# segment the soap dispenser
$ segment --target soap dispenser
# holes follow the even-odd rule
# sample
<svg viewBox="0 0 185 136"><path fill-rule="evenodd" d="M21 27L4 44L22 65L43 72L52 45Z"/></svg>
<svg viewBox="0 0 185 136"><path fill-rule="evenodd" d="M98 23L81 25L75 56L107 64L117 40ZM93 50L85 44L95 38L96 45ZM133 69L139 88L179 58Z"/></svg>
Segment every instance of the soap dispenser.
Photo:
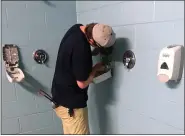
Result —
<svg viewBox="0 0 185 136"><path fill-rule="evenodd" d="M180 76L179 76L181 69L181 63L184 62L180 59L184 59L182 57L182 55L184 47L180 45L171 45L162 49L159 55L158 65L158 69L157 76L160 82L168 82L170 80L178 81Z"/></svg>

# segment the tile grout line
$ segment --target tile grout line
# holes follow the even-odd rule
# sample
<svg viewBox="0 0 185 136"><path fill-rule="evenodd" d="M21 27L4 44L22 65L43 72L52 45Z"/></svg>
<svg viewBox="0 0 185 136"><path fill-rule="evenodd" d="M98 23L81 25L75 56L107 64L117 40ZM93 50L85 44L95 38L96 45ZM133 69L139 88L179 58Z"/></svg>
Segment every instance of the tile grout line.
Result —
<svg viewBox="0 0 185 136"><path fill-rule="evenodd" d="M168 126L175 128L175 129L183 131L183 129L177 127L172 125L165 121L162 121L150 116L145 115L147 114L137 112L129 108L126 108L128 111L137 113L142 116L146 117L150 117L148 118L151 119L155 121L159 122Z"/></svg>
<svg viewBox="0 0 185 136"><path fill-rule="evenodd" d="M47 110L42 112L37 112L29 114L25 114L20 116L10 117L2 117L2 119L6 120L18 118L23 117L34 115L41 114L49 112L50 112L54 109L49 109L51 110Z"/></svg>
<svg viewBox="0 0 185 136"><path fill-rule="evenodd" d="M25 3L25 7L27 10L27 3Z"/></svg>
<svg viewBox="0 0 185 136"><path fill-rule="evenodd" d="M31 38L30 30L28 33L28 41L32 40L31 39L30 36Z"/></svg>
<svg viewBox="0 0 185 136"><path fill-rule="evenodd" d="M155 17L156 5L156 1L154 1L153 10L153 21L155 21Z"/></svg>
<svg viewBox="0 0 185 136"><path fill-rule="evenodd" d="M14 82L13 86L14 84L14 88L16 100L15 102L16 102L18 101L18 97L17 93L16 84Z"/></svg>
<svg viewBox="0 0 185 136"><path fill-rule="evenodd" d="M46 28L47 29L48 28L47 21L47 14L48 13L44 12L44 20Z"/></svg>
<svg viewBox="0 0 185 136"><path fill-rule="evenodd" d="M8 10L9 9L5 8L6 20L6 26L8 29Z"/></svg>
<svg viewBox="0 0 185 136"><path fill-rule="evenodd" d="M112 27L116 27L129 26L136 25L149 24L162 23L171 23L175 21L184 21L184 19L180 18L178 19L170 20L158 21L154 21L142 22L134 23L126 24L120 25L122 24L118 25L111 25Z"/></svg>
<svg viewBox="0 0 185 136"><path fill-rule="evenodd" d="M134 27L134 47L135 49L137 45L136 41L137 37L136 33L137 29L135 24Z"/></svg>
<svg viewBox="0 0 185 136"><path fill-rule="evenodd" d="M40 130L45 129L53 126L51 125L47 125L47 126L42 128L36 129L29 131L18 133L21 134L27 133Z"/></svg>
<svg viewBox="0 0 185 136"><path fill-rule="evenodd" d="M22 127L20 121L20 117L18 117L19 130L19 134L22 130Z"/></svg>
<svg viewBox="0 0 185 136"><path fill-rule="evenodd" d="M96 7L89 10L80 11L78 12L76 11L77 14L81 13L85 13L96 10L101 8L105 8L113 5L117 5L121 3L124 3L124 1L122 1L117 3L111 4L106 4L99 7Z"/></svg>

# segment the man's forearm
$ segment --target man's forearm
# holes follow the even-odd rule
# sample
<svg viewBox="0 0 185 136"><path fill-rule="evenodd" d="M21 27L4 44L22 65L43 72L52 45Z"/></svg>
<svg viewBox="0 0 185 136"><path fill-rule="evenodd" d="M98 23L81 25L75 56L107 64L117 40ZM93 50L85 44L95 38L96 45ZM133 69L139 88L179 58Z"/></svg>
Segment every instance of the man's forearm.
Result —
<svg viewBox="0 0 185 136"><path fill-rule="evenodd" d="M93 78L94 78L97 71L102 71L106 68L103 66L102 67L102 63L97 63L92 69L92 71L89 76L87 80L85 81L77 81L78 86L82 89L86 88L91 82L92 84Z"/></svg>
<svg viewBox="0 0 185 136"><path fill-rule="evenodd" d="M94 77L96 73L97 72L92 71L88 79L87 79L86 83L87 87L90 83L92 83Z"/></svg>
<svg viewBox="0 0 185 136"><path fill-rule="evenodd" d="M96 72L94 71L92 71L89 76L87 80L85 81L77 81L78 86L82 89L86 88L90 83L92 83L94 77Z"/></svg>

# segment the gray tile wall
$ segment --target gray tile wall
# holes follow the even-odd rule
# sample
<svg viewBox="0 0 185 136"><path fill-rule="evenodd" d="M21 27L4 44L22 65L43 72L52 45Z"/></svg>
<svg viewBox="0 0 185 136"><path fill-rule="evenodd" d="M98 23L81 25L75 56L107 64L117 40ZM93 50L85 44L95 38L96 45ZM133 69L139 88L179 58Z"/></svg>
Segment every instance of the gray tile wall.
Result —
<svg viewBox="0 0 185 136"><path fill-rule="evenodd" d="M180 44L184 45L184 1L77 1L76 5L77 11L77 22L85 24L93 22L104 23L111 25L117 34L117 38L128 38L131 44L130 47L134 52L136 56L136 66L130 71L125 69L122 63L122 56L125 50L122 44L117 43L114 52L114 58L116 61L116 65L113 78L97 85L91 85L89 92L89 99L88 103L89 107L89 114L91 133L94 134L184 134L184 74L181 82L175 86L160 83L157 77L157 63L160 50L164 47L171 44ZM96 57L94 59L96 62Z"/></svg>
<svg viewBox="0 0 185 136"><path fill-rule="evenodd" d="M0 77L0 86L2 89L2 81ZM0 69L2 72L2 62L0 65ZM0 101L0 109L3 107L1 107L2 101L2 99ZM1 7L1 1L0 4L0 12L2 8ZM2 132L2 127L0 127L0 132ZM3 93L0 93L0 98L2 98L2 95L1 94ZM0 54L0 59L1 61L2 57ZM2 29L1 28L3 27L0 27L0 31L3 32L1 31ZM2 122L2 119L0 117L0 121ZM2 37L1 33L0 32L0 37L1 37ZM1 38L0 38L0 43L2 41ZM2 21L0 17L0 22ZM0 50L1 52L1 47ZM2 23L0 23L0 24L1 24ZM1 73L1 75L2 75L2 74ZM2 91L1 90L1 92L2 92ZM2 110L0 110L0 111L1 111ZM1 123L1 124L2 124L3 123Z"/></svg>
<svg viewBox="0 0 185 136"><path fill-rule="evenodd" d="M52 79L59 45L61 40L67 29L71 26L76 23L76 1L51 1L50 3L46 3L43 1L2 1L2 44L9 44L7 43L17 44L20 48L21 62L20 66L26 74L26 81L21 84L17 84L9 83L5 75L4 69L4 65L2 65L2 111L2 134L62 134L62 129L61 122L56 116L52 109L49 101L44 98L37 95L36 92L39 88L41 88L50 93L51 83ZM47 66L41 65L36 64L32 58L33 51L37 49L44 49L49 55L49 61Z"/></svg>

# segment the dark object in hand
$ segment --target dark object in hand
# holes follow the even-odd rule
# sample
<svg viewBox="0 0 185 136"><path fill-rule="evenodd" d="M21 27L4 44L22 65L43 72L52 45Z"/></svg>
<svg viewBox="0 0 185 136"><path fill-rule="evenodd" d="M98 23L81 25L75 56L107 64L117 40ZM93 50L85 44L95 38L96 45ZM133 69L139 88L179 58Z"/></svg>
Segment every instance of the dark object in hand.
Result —
<svg viewBox="0 0 185 136"><path fill-rule="evenodd" d="M94 48L92 51L92 56L96 56L100 53L100 49L98 48Z"/></svg>

